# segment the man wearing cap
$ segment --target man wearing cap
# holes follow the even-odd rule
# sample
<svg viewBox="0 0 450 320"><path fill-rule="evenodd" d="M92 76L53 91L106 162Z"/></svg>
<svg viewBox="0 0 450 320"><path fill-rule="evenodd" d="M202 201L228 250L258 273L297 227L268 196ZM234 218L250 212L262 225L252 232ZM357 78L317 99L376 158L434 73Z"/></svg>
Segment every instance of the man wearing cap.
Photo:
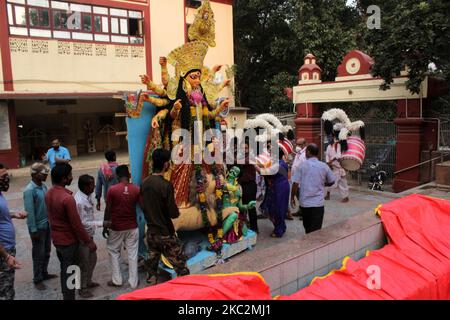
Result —
<svg viewBox="0 0 450 320"><path fill-rule="evenodd" d="M49 173L49 169L43 163L36 163L31 166L31 180L25 189L23 193L24 206L27 213L27 223L32 243L33 275L34 273L33 281L36 289L45 291L46 287L42 281L57 277L56 275L48 274L47 270L51 251L51 242L50 231L45 200L45 195L47 191L47 187L44 183Z"/></svg>

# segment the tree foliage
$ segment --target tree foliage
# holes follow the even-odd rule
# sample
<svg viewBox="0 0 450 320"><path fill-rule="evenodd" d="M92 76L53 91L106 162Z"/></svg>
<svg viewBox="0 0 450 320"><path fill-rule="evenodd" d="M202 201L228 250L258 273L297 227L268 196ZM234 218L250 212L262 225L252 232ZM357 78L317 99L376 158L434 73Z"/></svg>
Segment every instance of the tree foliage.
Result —
<svg viewBox="0 0 450 320"><path fill-rule="evenodd" d="M293 35L286 20L287 2L283 0L264 1L260 0L237 0L234 8L235 34L235 55L237 67L237 73L236 78L239 101L242 106L250 107L255 111L263 111L268 109L272 97L267 89L274 75L288 68L290 74L295 73L295 64L288 64L287 59L294 59L295 52L289 48L285 49L285 54L281 56L274 55L271 49L274 43L286 48L290 40L294 40Z"/></svg>
<svg viewBox="0 0 450 320"><path fill-rule="evenodd" d="M322 77L324 81L333 81L336 75L337 69L345 54L354 49L365 51L375 59L373 74L382 77L385 81L384 89L388 88L394 78L407 64L410 74L407 86L413 92L417 92L425 76L429 74L429 66L432 62L436 67L433 73L450 80L450 0L380 0L376 2L381 9L381 29L369 29L366 22L368 17L367 8L373 4L373 0L355 0L356 6L348 6L346 0L236 0L234 8L235 36L235 55L237 67L237 98L241 106L250 107L253 112L272 112L292 110L292 102L285 96L284 88L294 86L297 81L299 67L303 64L303 56L312 52L317 58L317 62L323 70Z"/></svg>
<svg viewBox="0 0 450 320"><path fill-rule="evenodd" d="M235 6L235 56L238 67L237 74L238 97L242 106L250 107L253 112L266 111L292 111L292 102L285 96L284 88L293 86L297 82L298 70L303 63L304 56L309 53L314 53L318 59L318 63L324 71L323 80L332 80L336 75L336 70L338 65L347 51L355 47L355 38L354 31L360 20L356 9L346 6L346 0L307 0L303 1L289 0L237 0Z"/></svg>
<svg viewBox="0 0 450 320"><path fill-rule="evenodd" d="M374 76L381 76L386 82L383 88L387 89L392 82L394 77L399 75L406 65L409 70L409 79L407 83L408 89L415 93L419 93L421 83L430 72L429 65L433 64L436 68L435 73L450 80L450 2L445 0L400 0L396 1L386 0L378 2L381 9L381 30L365 30L365 42L367 46L366 50L375 60L373 71ZM368 6L370 1L361 1L360 7Z"/></svg>

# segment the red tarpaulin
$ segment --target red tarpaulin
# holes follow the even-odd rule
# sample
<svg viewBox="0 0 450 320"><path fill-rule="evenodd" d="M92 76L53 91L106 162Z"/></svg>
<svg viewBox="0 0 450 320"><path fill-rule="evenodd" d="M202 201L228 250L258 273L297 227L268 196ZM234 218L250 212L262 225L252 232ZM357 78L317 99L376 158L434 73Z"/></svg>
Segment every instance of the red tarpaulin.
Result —
<svg viewBox="0 0 450 320"><path fill-rule="evenodd" d="M450 201L432 198L420 195L412 195L383 205L377 208L390 243L383 248L371 252L364 258L356 262L349 258L344 259L342 268L322 277L314 278L311 285L291 295L275 298L282 300L315 300L320 299L336 300L425 299L450 299ZM178 278L162 284L146 288L119 296L120 300L270 300L270 289L260 274L248 272L225 275L194 275ZM374 277L374 267L377 271L379 277Z"/></svg>
<svg viewBox="0 0 450 320"><path fill-rule="evenodd" d="M241 273L218 275L193 275L176 278L170 281L157 285L149 287L119 296L117 300L270 300L271 298L269 287L260 274L252 272Z"/></svg>
<svg viewBox="0 0 450 320"><path fill-rule="evenodd" d="M366 300L381 299L450 299L450 201L432 198L420 195L412 195L381 206L378 210L389 240L390 244L379 250L372 251L368 256L356 262L350 259L346 260L342 269L331 273L325 277L314 279L311 285L289 296L277 298L282 300L325 299L362 299ZM373 274L369 271L374 265L379 271L379 288L373 288L368 282Z"/></svg>

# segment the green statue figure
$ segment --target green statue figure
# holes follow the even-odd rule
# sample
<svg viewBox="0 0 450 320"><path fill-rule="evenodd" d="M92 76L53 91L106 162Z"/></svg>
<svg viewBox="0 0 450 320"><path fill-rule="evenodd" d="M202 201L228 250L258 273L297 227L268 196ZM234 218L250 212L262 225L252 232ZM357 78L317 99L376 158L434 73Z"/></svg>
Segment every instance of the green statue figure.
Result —
<svg viewBox="0 0 450 320"><path fill-rule="evenodd" d="M226 191L223 197L224 208L229 207L238 207L240 212L231 214L226 218L223 224L223 231L225 236L225 240L229 243L233 243L239 241L241 237L247 235L247 227L245 222L246 218L246 211L255 207L257 201L251 201L247 204L242 204L242 189L237 180L240 173L240 169L234 165L228 172L226 180Z"/></svg>

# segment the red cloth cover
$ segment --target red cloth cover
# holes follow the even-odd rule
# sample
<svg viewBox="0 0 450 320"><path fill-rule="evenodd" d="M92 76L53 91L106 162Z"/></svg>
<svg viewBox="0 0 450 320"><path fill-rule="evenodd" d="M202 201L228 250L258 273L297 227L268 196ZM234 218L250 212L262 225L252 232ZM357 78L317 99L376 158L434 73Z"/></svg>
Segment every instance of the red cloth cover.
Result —
<svg viewBox="0 0 450 320"><path fill-rule="evenodd" d="M152 286L122 295L117 298L119 300L270 300L271 298L269 287L259 273L240 273L225 275L192 275L176 278L172 280L158 285Z"/></svg>
<svg viewBox="0 0 450 320"><path fill-rule="evenodd" d="M403 300L408 299L450 299L450 201L432 198L420 195L413 195L382 205L379 212L390 243L381 249L373 251L366 257L356 262L350 259L345 259L343 268L324 277L315 279L311 285L289 296L277 298L283 300L329 299L334 300L347 299L364 300L387 299ZM367 269L371 266L378 266L380 271L380 289L370 289L367 283L370 277Z"/></svg>

